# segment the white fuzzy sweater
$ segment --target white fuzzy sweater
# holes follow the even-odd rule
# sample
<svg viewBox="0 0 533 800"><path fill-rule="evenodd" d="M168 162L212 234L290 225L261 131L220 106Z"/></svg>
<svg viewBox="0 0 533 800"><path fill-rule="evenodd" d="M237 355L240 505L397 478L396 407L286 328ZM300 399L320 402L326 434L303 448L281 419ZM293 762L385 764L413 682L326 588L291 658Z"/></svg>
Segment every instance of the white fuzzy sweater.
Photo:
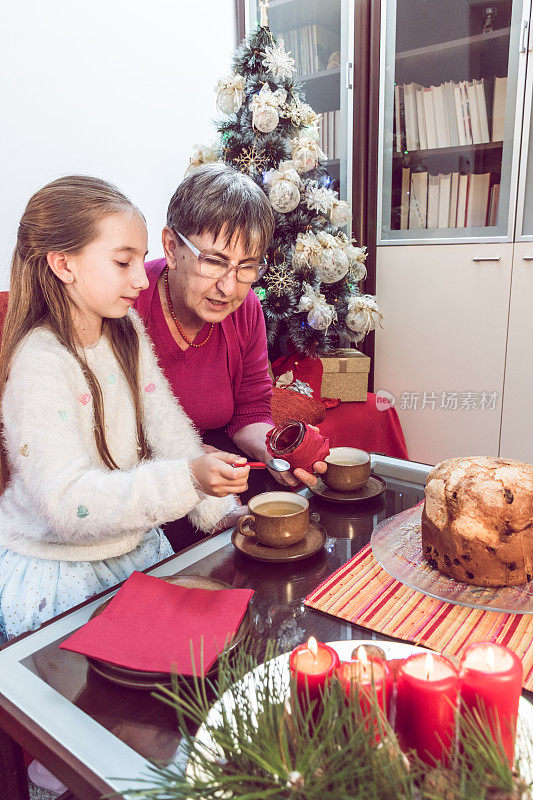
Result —
<svg viewBox="0 0 533 800"><path fill-rule="evenodd" d="M235 497L217 498L205 496L193 483L188 462L202 454L200 438L176 400L158 366L150 342L136 313L131 312L140 340L140 386L142 395L144 431L153 457L141 463L138 458L134 408L130 391L105 335L94 345L84 349L86 360L100 383L104 404L106 441L119 470L106 469L95 446L92 397L79 365L52 333L42 327L29 333L15 355L3 399L4 438L11 470L10 482L0 500L0 545L23 555L49 559L74 561L106 559L134 550L148 529L188 514L193 524L207 532L237 505Z"/></svg>

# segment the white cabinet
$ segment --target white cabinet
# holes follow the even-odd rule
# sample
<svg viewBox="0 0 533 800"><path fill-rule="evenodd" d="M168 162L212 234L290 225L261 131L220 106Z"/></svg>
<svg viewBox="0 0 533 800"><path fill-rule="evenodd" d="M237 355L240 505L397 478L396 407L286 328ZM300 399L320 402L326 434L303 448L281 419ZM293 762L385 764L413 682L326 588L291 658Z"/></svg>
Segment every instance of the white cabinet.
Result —
<svg viewBox="0 0 533 800"><path fill-rule="evenodd" d="M513 243L491 243L439 246L429 245L378 247L377 266L377 292L384 317L383 329L376 333L375 370L375 390L386 390L394 395L411 459L432 463L454 456L485 454L498 455Z"/></svg>
<svg viewBox="0 0 533 800"><path fill-rule="evenodd" d="M528 181L528 164L533 158L530 146L533 69L530 0L505 0L489 4L451 0L424 4L416 0L383 0L380 111L380 155L376 291L384 317L384 328L376 334L375 387L393 393L411 458L429 463L455 456L484 454L506 456L533 462L533 312L533 239L533 175ZM428 131L423 131L424 115L433 113L433 141L428 144ZM463 200L448 189L455 176L463 186ZM470 142L456 142L461 123ZM485 131L480 142L479 115L486 115ZM450 103L455 93L458 105Z"/></svg>

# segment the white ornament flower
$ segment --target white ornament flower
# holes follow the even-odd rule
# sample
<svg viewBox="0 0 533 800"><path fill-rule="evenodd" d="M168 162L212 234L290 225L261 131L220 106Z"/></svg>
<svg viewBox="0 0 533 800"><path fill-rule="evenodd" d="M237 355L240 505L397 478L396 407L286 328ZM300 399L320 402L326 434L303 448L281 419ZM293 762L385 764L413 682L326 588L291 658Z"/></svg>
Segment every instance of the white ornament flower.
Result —
<svg viewBox="0 0 533 800"><path fill-rule="evenodd" d="M277 45L268 46L262 54L264 57L262 63L268 72L273 76L275 80L292 79L292 73L297 71L295 65L295 60L285 48L282 42Z"/></svg>
<svg viewBox="0 0 533 800"><path fill-rule="evenodd" d="M318 126L320 119L320 115L316 114L310 105L302 101L298 98L294 98L291 103L284 107L283 114L285 117L289 118L295 127L304 127L310 129L306 132L308 136L311 130L318 132Z"/></svg>
<svg viewBox="0 0 533 800"><path fill-rule="evenodd" d="M235 113L241 108L244 97L245 81L245 77L238 74L219 79L216 87L217 93L217 97L216 104L220 111L227 114Z"/></svg>
<svg viewBox="0 0 533 800"><path fill-rule="evenodd" d="M324 215L328 215L331 211L336 201L336 193L326 188L319 185L316 181L308 182L305 194L305 202L308 208L312 209Z"/></svg>
<svg viewBox="0 0 533 800"><path fill-rule="evenodd" d="M213 143L210 145L195 145L193 152L189 160L188 166L184 175L188 175L198 167L206 163L214 162L220 160L220 152L218 143Z"/></svg>

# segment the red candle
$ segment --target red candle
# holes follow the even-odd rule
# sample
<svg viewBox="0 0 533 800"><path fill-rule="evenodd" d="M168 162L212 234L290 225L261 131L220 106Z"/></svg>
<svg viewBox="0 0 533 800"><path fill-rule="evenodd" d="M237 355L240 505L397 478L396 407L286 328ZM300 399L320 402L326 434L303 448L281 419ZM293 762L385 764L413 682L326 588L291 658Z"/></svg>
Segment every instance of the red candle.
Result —
<svg viewBox="0 0 533 800"><path fill-rule="evenodd" d="M307 643L297 647L291 652L289 661L291 676L295 676L297 693L301 701L320 699L326 683L334 674L339 664L339 657L335 650L324 643L319 642L312 636Z"/></svg>
<svg viewBox="0 0 533 800"><path fill-rule="evenodd" d="M388 714L392 694L393 680L392 674L384 660L378 657L367 655L364 646L359 646L356 657L349 662L342 662L337 670L337 676L348 698L352 700L357 697L364 717L367 721L367 728L372 724L376 732L376 742L380 741L378 720L376 716L371 720L371 698L375 695L379 708L386 718Z"/></svg>
<svg viewBox="0 0 533 800"><path fill-rule="evenodd" d="M483 721L487 720L493 738L497 743L500 738L511 767L514 762L514 743L518 712L518 706L522 688L523 672L522 662L515 653L503 646L486 642L469 645L464 651L461 661L461 702L463 707L472 711L476 709L481 714Z"/></svg>
<svg viewBox="0 0 533 800"><path fill-rule="evenodd" d="M452 663L441 655L420 653L411 656L399 667L397 682L397 695L396 724L400 743L403 749L414 749L422 760L432 765L439 761L446 763L453 742L455 729L455 713L458 695L459 675Z"/></svg>

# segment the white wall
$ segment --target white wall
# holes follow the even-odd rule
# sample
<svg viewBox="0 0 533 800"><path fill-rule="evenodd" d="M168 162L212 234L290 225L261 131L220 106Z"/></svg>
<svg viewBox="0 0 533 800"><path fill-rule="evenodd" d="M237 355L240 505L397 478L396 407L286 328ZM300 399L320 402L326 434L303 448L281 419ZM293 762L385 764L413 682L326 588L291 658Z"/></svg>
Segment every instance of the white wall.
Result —
<svg viewBox="0 0 533 800"><path fill-rule="evenodd" d="M8 289L9 265L20 215L30 195L45 183L63 174L82 173L109 179L139 205L148 220L150 259L161 256L160 234L168 201L182 177L194 143L208 143L215 137L215 82L228 71L235 43L234 0L100 0L6 0L2 5L0 48L0 112L1 116L0 159L0 290Z"/></svg>

